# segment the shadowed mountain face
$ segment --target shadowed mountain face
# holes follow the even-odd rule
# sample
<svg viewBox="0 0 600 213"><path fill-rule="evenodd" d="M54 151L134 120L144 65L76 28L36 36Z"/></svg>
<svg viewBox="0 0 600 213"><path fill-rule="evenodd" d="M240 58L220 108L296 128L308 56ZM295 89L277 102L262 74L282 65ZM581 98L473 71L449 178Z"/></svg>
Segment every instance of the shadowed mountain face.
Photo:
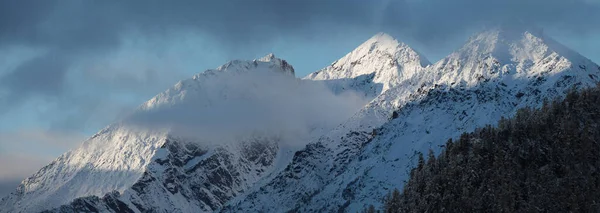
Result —
<svg viewBox="0 0 600 213"><path fill-rule="evenodd" d="M488 126L471 133L461 135L459 139L446 142L444 151L437 158L431 153L426 161L421 155L417 165L410 173L410 178L402 194L386 201L386 210L390 212L438 212L444 209L461 212L596 212L600 209L597 204L600 194L600 178L599 174L600 162L598 155L600 151L600 132L596 130L600 122L600 104L600 88L596 87L579 92L573 91L562 101L547 102L541 109L533 110L528 108L520 109L512 119L502 119L496 127Z"/></svg>
<svg viewBox="0 0 600 213"><path fill-rule="evenodd" d="M408 46L384 34L378 34L330 66L309 75L303 79L294 79L294 69L286 62L271 55L252 61L232 61L216 69L203 72L154 97L125 119L104 129L87 141L78 149L68 152L23 182L15 193L0 201L0 212L23 212L47 210L58 212L101 211L112 212L134 211L151 212L211 212L215 211L282 212L293 210L304 212L337 211L355 212L376 201L391 188L401 188L416 160L415 152L437 149L448 138L456 138L463 132L494 123L503 116L511 116L520 106L540 107L543 100L563 97L569 89L593 86L599 81L600 67L536 31L494 28L473 37L460 49L433 65Z"/></svg>

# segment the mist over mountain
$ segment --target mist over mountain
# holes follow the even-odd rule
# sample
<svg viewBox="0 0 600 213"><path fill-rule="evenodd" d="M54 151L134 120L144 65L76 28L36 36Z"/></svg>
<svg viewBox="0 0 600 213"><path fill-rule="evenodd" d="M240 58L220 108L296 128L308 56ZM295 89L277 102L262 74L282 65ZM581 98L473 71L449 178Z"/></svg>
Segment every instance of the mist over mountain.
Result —
<svg viewBox="0 0 600 213"><path fill-rule="evenodd" d="M62 155L22 182L14 192L0 200L0 212L288 212L357 212L372 204L377 204L390 189L403 188L419 158L417 153L429 150L440 154L446 140L514 115L520 107L539 108L544 101L564 98L568 92L596 86L599 82L600 67L589 59L550 38L541 30L523 25L491 27L474 35L460 48L433 64L416 50L384 33L377 34L331 65L301 78L296 78L295 69L286 61L270 54L262 58L248 61L235 60L182 81L151 99L86 140L81 146Z"/></svg>
<svg viewBox="0 0 600 213"><path fill-rule="evenodd" d="M493 27L471 37L463 47L441 60L431 65L378 96L347 121L309 145L295 156L291 163L273 179L260 187L255 187L246 197L224 210L233 212L244 210L273 212L293 210L301 212L340 211L352 212L361 210L369 204L377 204L391 188L403 188L403 180L408 180L409 170L416 164L418 151L425 153L430 149L438 153L446 139L458 137L463 132L494 123L502 117L512 116L521 107L540 107L544 100L563 97L570 89L591 87L597 84L600 70L597 64L559 44L539 31L523 28Z"/></svg>

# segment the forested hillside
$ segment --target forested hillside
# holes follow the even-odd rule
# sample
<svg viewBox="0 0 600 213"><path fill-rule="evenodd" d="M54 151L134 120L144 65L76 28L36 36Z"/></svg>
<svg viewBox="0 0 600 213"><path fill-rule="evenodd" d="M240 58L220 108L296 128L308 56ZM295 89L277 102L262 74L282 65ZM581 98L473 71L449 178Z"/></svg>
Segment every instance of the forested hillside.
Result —
<svg viewBox="0 0 600 213"><path fill-rule="evenodd" d="M417 166L411 171L410 178L401 193L397 191L391 192L384 204L384 212L600 212L600 87L590 89L570 92L564 100L545 103L541 109L520 109L514 118L500 120L497 127L488 126L471 133L465 133L457 140L450 140L446 143L444 151L437 157L431 152L426 159L421 155Z"/></svg>

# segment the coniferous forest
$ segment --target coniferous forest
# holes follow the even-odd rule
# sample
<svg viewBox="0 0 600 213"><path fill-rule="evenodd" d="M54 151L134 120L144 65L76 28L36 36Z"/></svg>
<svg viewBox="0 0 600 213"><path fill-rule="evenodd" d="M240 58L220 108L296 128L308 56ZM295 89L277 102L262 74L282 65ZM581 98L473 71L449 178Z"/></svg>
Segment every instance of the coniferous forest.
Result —
<svg viewBox="0 0 600 213"><path fill-rule="evenodd" d="M427 159L421 155L417 166L412 169L409 180L402 191L395 190L385 197L383 212L600 212L600 87L578 91L573 90L564 99L546 103L539 109L520 109L513 118L500 120L497 127L487 126L472 133L465 133L457 140L449 140L439 156L429 153ZM375 212L371 206L364 212Z"/></svg>

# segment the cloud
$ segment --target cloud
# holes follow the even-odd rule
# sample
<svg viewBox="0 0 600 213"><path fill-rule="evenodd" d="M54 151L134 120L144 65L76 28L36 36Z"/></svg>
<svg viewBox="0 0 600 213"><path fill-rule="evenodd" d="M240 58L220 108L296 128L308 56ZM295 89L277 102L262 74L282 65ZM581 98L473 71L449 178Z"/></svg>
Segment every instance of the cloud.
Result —
<svg viewBox="0 0 600 213"><path fill-rule="evenodd" d="M591 27L594 23L600 20L600 16L596 11L600 8L596 5L585 1L541 0L505 0L501 1L493 0L461 0L455 1L429 0L427 1L415 1L415 7L411 11L415 18L412 24L417 26L415 27L417 35L429 37L435 36L438 33L451 34L469 27L492 23L520 21L546 27L558 27L563 30L567 30L575 32L592 32L598 30Z"/></svg>
<svg viewBox="0 0 600 213"><path fill-rule="evenodd" d="M177 93L169 95L183 94L185 98L175 105L159 105L145 111L137 112L127 119L125 123L147 129L171 129L172 135L195 139L203 143L217 143L236 142L241 137L246 137L255 133L281 136L288 145L306 145L312 131L326 130L334 127L350 117L369 101L365 98L352 92L348 92L337 95L327 88L322 82L302 81L291 76L264 70L252 70L242 73L232 71L220 72L215 76L211 76L205 81L185 81L174 88ZM180 100L179 96L175 96L174 100ZM178 86L184 90L177 90Z"/></svg>
<svg viewBox="0 0 600 213"><path fill-rule="evenodd" d="M6 100L13 100L30 95L55 95L61 93L63 86L63 80L65 76L67 65L63 58L59 55L44 55L42 56L36 57L19 65L15 70L3 76L0 80L0 85L8 90L8 92L13 95Z"/></svg>
<svg viewBox="0 0 600 213"><path fill-rule="evenodd" d="M336 56L329 54L329 45L349 37L360 41L363 32L365 38L379 31L391 33L426 53L429 58L434 59L445 55L465 40L465 35L484 25L509 20L517 20L559 30L575 40L600 32L595 27L600 20L600 4L593 0L386 0L347 0L342 3L338 0L206 0L202 1L190 0L172 1L150 0L110 1L48 0L44 1L25 0L21 1L0 1L0 54L5 55L24 55L11 66L0 65L0 125L20 121L12 120L18 113L29 114L24 108L33 108L32 103L44 102L49 109L37 114L38 122L58 131L70 131L91 132L111 122L125 111L131 110L141 103L180 79L235 58L248 59L276 50L293 52L305 56L287 60L300 67L317 61L327 54L333 62ZM318 42L311 53L294 50L304 48ZM354 40L343 45L360 44ZM315 71L299 69L300 73ZM25 49L33 53L21 54ZM339 52L352 50L351 46Z"/></svg>
<svg viewBox="0 0 600 213"><path fill-rule="evenodd" d="M293 37L308 41L337 32L351 32L357 29L365 31L384 31L399 35L423 44L428 48L445 43L455 36L464 36L465 31L488 23L515 19L577 33L598 32L594 27L600 20L600 5L588 0L459 0L455 1L437 0L375 0L371 1L349 0L341 3L337 0L309 0L305 1L291 0L234 0L226 1L216 0L167 2L158 0L108 1L96 1L56 0L40 1L25 0L21 1L4 1L0 3L0 48L15 45L22 45L46 49L43 55L27 61L9 72L0 73L1 89L10 102L14 106L31 97L46 96L52 97L63 96L74 88L64 89L78 84L77 81L85 81L94 86L109 84L114 87L127 87L136 91L147 91L150 86L153 91L160 91L158 86L144 85L153 82L163 86L171 83L172 79L164 80L155 73L166 73L168 69L151 69L144 67L135 67L127 71L109 66L100 69L99 63L112 63L103 59L115 55L124 47L127 40L176 40L183 34L193 32L201 34L208 43L215 43L219 52L240 52L267 45L276 38ZM156 61L156 57L138 53L137 65ZM162 49L151 44L143 44L150 53L161 53ZM85 69L75 66L86 60L95 69ZM174 69L170 71L178 77L182 76L181 69ZM141 81L116 80L114 79L132 79ZM73 75L84 79L72 79ZM106 79L107 74L114 77ZM90 75L78 75L83 72Z"/></svg>
<svg viewBox="0 0 600 213"><path fill-rule="evenodd" d="M225 44L231 43L236 45L267 41L280 36L292 36L309 37L329 31L342 30L346 27L375 28L386 31L415 33L425 40L444 38L445 34L458 33L462 30L484 23L514 19L518 19L542 25L559 26L564 29L578 32L594 30L592 26L600 20L600 16L597 12L599 5L589 0L458 0L454 1L436 0L375 0L371 1L349 0L342 4L337 0L256 0L252 1L240 0L221 1L217 0L167 2L158 0L108 1L46 1L42 2L25 0L16 2L4 2L0 25L0 37L6 38L3 43L21 42L52 47L72 51L107 49L114 48L120 45L120 36L131 30L138 30L147 35L165 35L180 30L199 30L213 35Z"/></svg>
<svg viewBox="0 0 600 213"><path fill-rule="evenodd" d="M561 32L561 36L576 41L594 41L600 30L596 26L600 21L600 3L596 0L357 0L189 0L172 1L150 0L110 1L47 0L21 0L17 1L0 1L0 128L26 128L8 133L0 132L0 142L9 137L12 142L38 146L24 141L44 141L48 138L60 138L56 143L69 140L59 135L74 132L81 134L95 131L179 80L208 68L215 67L231 59L249 59L275 50L290 51L302 56L296 61L289 59L296 68L312 63L329 54L330 49L343 48L332 44L349 37L357 40L380 31L387 32L427 53L428 58L433 59L444 56L465 40L465 36L484 25L517 20ZM324 94L312 97L309 92L294 91L300 88L310 91L306 86L299 86L286 97L276 95L263 97L274 101L267 106L256 104L246 108L253 113L237 115L251 120L275 106L274 114L267 116L264 125L274 125L281 122L294 130L305 128L309 124L300 122L302 127L295 127L286 120L320 117L335 120L342 114L350 112L354 105L344 106L344 100ZM211 114L198 114L199 126L213 126L213 119L224 119L221 125L237 124L231 115L240 104L233 102ZM597 49L587 43L574 45L589 49L591 59L600 60ZM25 127L33 123L45 127L37 130ZM343 44L348 45L363 42L351 40ZM316 43L311 52L304 51L311 45ZM238 128L246 128L251 126L241 123ZM298 69L304 73L315 71Z"/></svg>
<svg viewBox="0 0 600 213"><path fill-rule="evenodd" d="M424 32L441 33L446 34L485 22L517 18L541 24L557 25L572 30L589 30L600 16L596 12L599 5L587 0L574 0L570 1L556 0L466 0L447 1L441 0L375 0L371 1L349 0L342 4L337 0L309 0L305 1L289 0L258 0L252 1L240 0L220 1L216 0L167 2L158 0L110 1L97 1L88 2L68 1L31 1L5 2L2 20L15 20L0 22L3 37L9 38L8 43L17 40L40 44L54 44L61 49L108 48L119 44L119 36L125 31L133 28L152 34L165 34L180 29L196 29L213 34L225 41L239 44L256 41L266 41L275 36L287 35L308 36L316 32L306 30L322 30L326 28L339 31L341 26L377 27L383 30L401 31L412 30L420 35L429 35Z"/></svg>

